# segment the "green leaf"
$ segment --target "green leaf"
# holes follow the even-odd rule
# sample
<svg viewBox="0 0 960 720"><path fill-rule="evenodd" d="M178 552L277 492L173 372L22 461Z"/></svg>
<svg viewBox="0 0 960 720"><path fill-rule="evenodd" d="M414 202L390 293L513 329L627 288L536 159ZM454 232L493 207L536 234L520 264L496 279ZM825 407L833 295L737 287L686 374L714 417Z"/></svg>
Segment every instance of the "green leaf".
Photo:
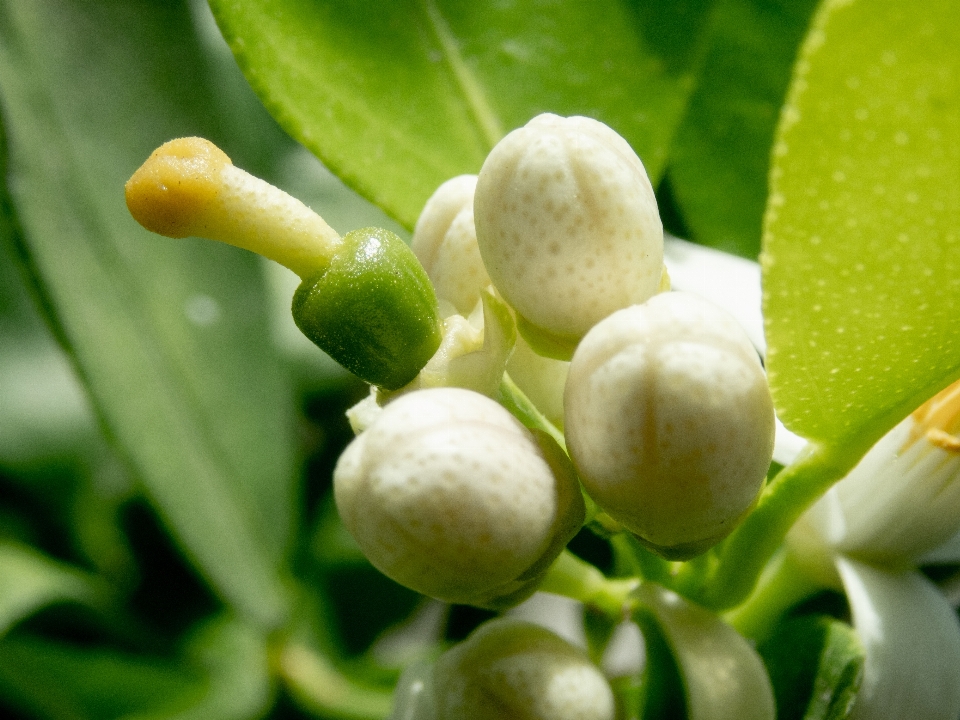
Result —
<svg viewBox="0 0 960 720"><path fill-rule="evenodd" d="M292 526L293 478L290 455L290 398L277 359L270 350L262 276L256 258L210 243L164 240L142 230L129 216L123 202L123 182L156 145L172 137L193 134L217 135L204 99L208 93L186 8L182 4L148 0L96 3L17 0L0 5L0 90L9 145L9 189L22 233L16 249L30 270L48 313L88 387L100 416L174 535L219 593L247 616L274 625L284 613L283 591L278 574Z"/></svg>
<svg viewBox="0 0 960 720"><path fill-rule="evenodd" d="M13 249L13 242L18 230L4 181L0 180L0 463L5 469L20 472L41 471L54 462L79 455L97 436L95 421L87 399L67 360L43 323L29 295ZM7 176L5 136L0 126L0 179Z"/></svg>
<svg viewBox="0 0 960 720"><path fill-rule="evenodd" d="M102 588L90 577L78 570L56 561L32 548L3 541L0 545L0 636L4 635L16 624L48 605L61 602L96 603L102 599Z"/></svg>
<svg viewBox="0 0 960 720"><path fill-rule="evenodd" d="M243 720L262 717L271 697L267 649L263 635L249 626L228 618L219 618L204 625L189 640L182 661L178 663L101 648L79 647L26 636L9 638L0 643L0 688L5 698L38 715L56 720L114 720L121 717L131 720Z"/></svg>
<svg viewBox="0 0 960 720"><path fill-rule="evenodd" d="M211 0L210 5L245 74L281 125L313 151L341 178L411 228L426 200L444 180L462 173L476 173L489 150L505 133L545 110L564 115L583 114L602 120L626 137L645 163L654 183L659 178L676 124L680 119L700 55L700 37L712 0L634 2L625 0L586 2L467 2L463 0L409 0L387 3L281 0Z"/></svg>
<svg viewBox="0 0 960 720"><path fill-rule="evenodd" d="M149 713L142 720L229 720L244 720L261 717L269 706L272 696L270 659L267 639L260 630L230 617L221 617L208 622L197 631L191 639L187 649L194 665L202 669L207 679L205 690L196 702L176 712Z"/></svg>
<svg viewBox="0 0 960 720"><path fill-rule="evenodd" d="M779 417L795 433L839 447L858 435L875 439L960 374L960 152L960 5L948 0L909 5L895 0L859 0L824 3L803 48L778 132L764 240L763 273L769 378Z"/></svg>
<svg viewBox="0 0 960 720"><path fill-rule="evenodd" d="M670 152L668 176L691 240L754 259L759 254L763 213L766 203L770 157L776 122L786 94L795 57L816 4L815 0L723 0L716 8L706 57L686 114Z"/></svg>
<svg viewBox="0 0 960 720"><path fill-rule="evenodd" d="M0 689L6 701L36 716L56 720L113 720L129 713L137 713L164 705L176 706L203 692L203 678L198 674L178 668L170 663L106 650L70 646L30 637L12 637L0 642Z"/></svg>
<svg viewBox="0 0 960 720"><path fill-rule="evenodd" d="M349 663L343 662L343 649L335 636L336 619L326 592L320 587L301 586L297 612L289 625L290 633L275 657L277 673L292 698L303 710L320 717L341 720L379 720L387 715L393 702L392 688L379 682L382 678L370 677L377 673L368 656ZM383 619L376 616L386 608L403 616L410 615L410 603L398 602L396 592L383 593L384 582L393 584L370 567L370 572L380 576L380 587L358 586L341 574L329 584L361 606L353 622L340 622L341 629L369 632L367 625L380 623ZM391 684L397 677L393 675L388 679ZM412 596L412 591L397 587Z"/></svg>
<svg viewBox="0 0 960 720"><path fill-rule="evenodd" d="M788 620L779 626L773 635L759 647L759 651L768 668L776 695L778 720L842 720L849 717L862 680L865 657L864 650L852 627L827 616L807 616Z"/></svg>

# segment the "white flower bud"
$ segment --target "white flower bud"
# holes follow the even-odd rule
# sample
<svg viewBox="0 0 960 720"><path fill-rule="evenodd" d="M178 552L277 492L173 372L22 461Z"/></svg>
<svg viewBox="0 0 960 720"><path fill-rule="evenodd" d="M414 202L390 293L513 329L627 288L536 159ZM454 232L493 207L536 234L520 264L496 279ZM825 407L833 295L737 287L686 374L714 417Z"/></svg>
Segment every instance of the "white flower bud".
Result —
<svg viewBox="0 0 960 720"><path fill-rule="evenodd" d="M480 172L474 203L477 237L486 269L500 293L521 315L520 329L538 350L551 343L570 349L592 326L617 309L642 302L658 291L662 273L663 234L654 194L642 163L624 139L604 124L588 118L542 114L506 136L490 153Z"/></svg>
<svg viewBox="0 0 960 720"><path fill-rule="evenodd" d="M904 566L917 563L922 556L947 541L960 530L960 381L935 395L881 438L852 470L804 513L788 535L788 542L810 571L821 577L832 578L831 555L840 553L879 564Z"/></svg>
<svg viewBox="0 0 960 720"><path fill-rule="evenodd" d="M561 450L545 441L540 443L501 406L480 393L454 388L439 388L412 392L391 402L364 433L355 439L342 455L334 472L334 496L344 523L374 566L399 583L440 600L491 607L506 606L532 593L542 574L583 523L584 507L578 483Z"/></svg>
<svg viewBox="0 0 960 720"><path fill-rule="evenodd" d="M430 720L502 720L506 718L523 718L531 720L614 720L615 702L609 683L597 667L592 664L582 651L542 627L511 619L501 619L485 623L465 641L441 656L433 668L431 689L435 716Z"/></svg>
<svg viewBox="0 0 960 720"><path fill-rule="evenodd" d="M476 236L473 205L477 176L463 175L451 179L442 184L427 202L417 222L414 232L411 247L433 283L438 298L451 302L462 315L470 314L480 298L480 291L491 284L479 252Z"/></svg>
<svg viewBox="0 0 960 720"><path fill-rule="evenodd" d="M697 296L677 292L658 295L642 305L618 311L594 327L581 342L571 363L565 395L565 427L569 450L587 491L600 506L655 551L669 558L691 558L726 536L751 507L761 488L771 459L774 435L774 412L763 369L746 334L729 314Z"/></svg>

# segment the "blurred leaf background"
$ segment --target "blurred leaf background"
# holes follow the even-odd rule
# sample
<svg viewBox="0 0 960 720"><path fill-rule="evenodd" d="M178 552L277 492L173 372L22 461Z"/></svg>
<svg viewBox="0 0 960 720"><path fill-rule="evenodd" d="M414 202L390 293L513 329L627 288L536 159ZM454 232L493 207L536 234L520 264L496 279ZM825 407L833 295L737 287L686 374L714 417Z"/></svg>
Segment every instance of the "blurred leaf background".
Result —
<svg viewBox="0 0 960 720"><path fill-rule="evenodd" d="M812 0L622 0L550 2L210 0L239 66L204 2L183 0L5 0L0 6L0 113L2 117L0 265L0 713L14 718L383 718L400 666L462 636L487 615L467 608L439 609L374 572L339 525L328 491L332 466L351 434L342 413L366 391L297 333L287 310L296 281L284 270L237 250L194 239L171 241L143 231L126 213L121 185L156 146L176 136L203 135L224 148L235 164L271 181L312 206L341 232L368 225L383 225L406 236L430 192L451 175L476 171L497 138L542 111L592 115L629 139L649 169L668 231L752 259L759 254L771 145L797 53L815 8ZM574 549L612 570L606 542L584 535ZM411 615L419 634L383 634ZM347 189L312 153L374 203Z"/></svg>

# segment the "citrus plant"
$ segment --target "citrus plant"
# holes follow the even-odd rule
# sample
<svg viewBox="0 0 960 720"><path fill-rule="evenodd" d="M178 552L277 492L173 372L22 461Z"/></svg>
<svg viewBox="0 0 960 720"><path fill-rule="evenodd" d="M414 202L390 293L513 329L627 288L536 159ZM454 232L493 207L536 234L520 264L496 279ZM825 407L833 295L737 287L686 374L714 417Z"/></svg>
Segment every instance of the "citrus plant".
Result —
<svg viewBox="0 0 960 720"><path fill-rule="evenodd" d="M955 606L960 553L960 114L960 11L948 0L912 5L886 0L605 0L589 3L273 0L7 0L0 8L0 492L0 711L14 718L597 718L945 718L960 716L960 623Z"/></svg>

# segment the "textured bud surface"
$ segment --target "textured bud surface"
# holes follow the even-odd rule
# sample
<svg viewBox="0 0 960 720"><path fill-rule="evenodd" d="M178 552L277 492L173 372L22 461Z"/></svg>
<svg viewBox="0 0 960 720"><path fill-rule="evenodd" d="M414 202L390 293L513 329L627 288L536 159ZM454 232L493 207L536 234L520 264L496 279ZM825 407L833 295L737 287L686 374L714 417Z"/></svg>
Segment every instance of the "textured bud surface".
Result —
<svg viewBox="0 0 960 720"><path fill-rule="evenodd" d="M461 314L469 314L480 300L480 291L491 284L479 252L476 237L473 205L477 176L465 175L453 178L442 184L428 201L416 224L411 246L435 286L438 298L451 302Z"/></svg>
<svg viewBox="0 0 960 720"><path fill-rule="evenodd" d="M499 291L531 326L572 345L595 324L615 310L646 300L658 290L662 269L663 235L654 194L640 159L617 133L598 121L582 117L565 118L544 113L506 136L491 152L480 171L474 203L477 236L484 265Z"/></svg>
<svg viewBox="0 0 960 720"><path fill-rule="evenodd" d="M440 388L409 393L390 403L373 424L346 449L333 473L336 504L345 524L373 565L396 581L429 596L450 602L489 605L526 587L560 551L582 523L584 510L577 479L542 451L529 432L495 401L468 390Z"/></svg>
<svg viewBox="0 0 960 720"><path fill-rule="evenodd" d="M501 720L511 718L530 720L613 720L615 713L614 698L607 680L582 652L544 628L516 620L502 619L486 623L465 641L448 652L438 660L433 673L433 689L437 720Z"/></svg>
<svg viewBox="0 0 960 720"><path fill-rule="evenodd" d="M750 340L732 317L706 301L685 293L665 293L637 306L618 311L597 325L583 340L572 360L565 395L565 427L571 456L590 495L600 506L656 551L669 557L682 558L698 554L728 534L752 505L763 484L773 451L774 413L765 375Z"/></svg>

